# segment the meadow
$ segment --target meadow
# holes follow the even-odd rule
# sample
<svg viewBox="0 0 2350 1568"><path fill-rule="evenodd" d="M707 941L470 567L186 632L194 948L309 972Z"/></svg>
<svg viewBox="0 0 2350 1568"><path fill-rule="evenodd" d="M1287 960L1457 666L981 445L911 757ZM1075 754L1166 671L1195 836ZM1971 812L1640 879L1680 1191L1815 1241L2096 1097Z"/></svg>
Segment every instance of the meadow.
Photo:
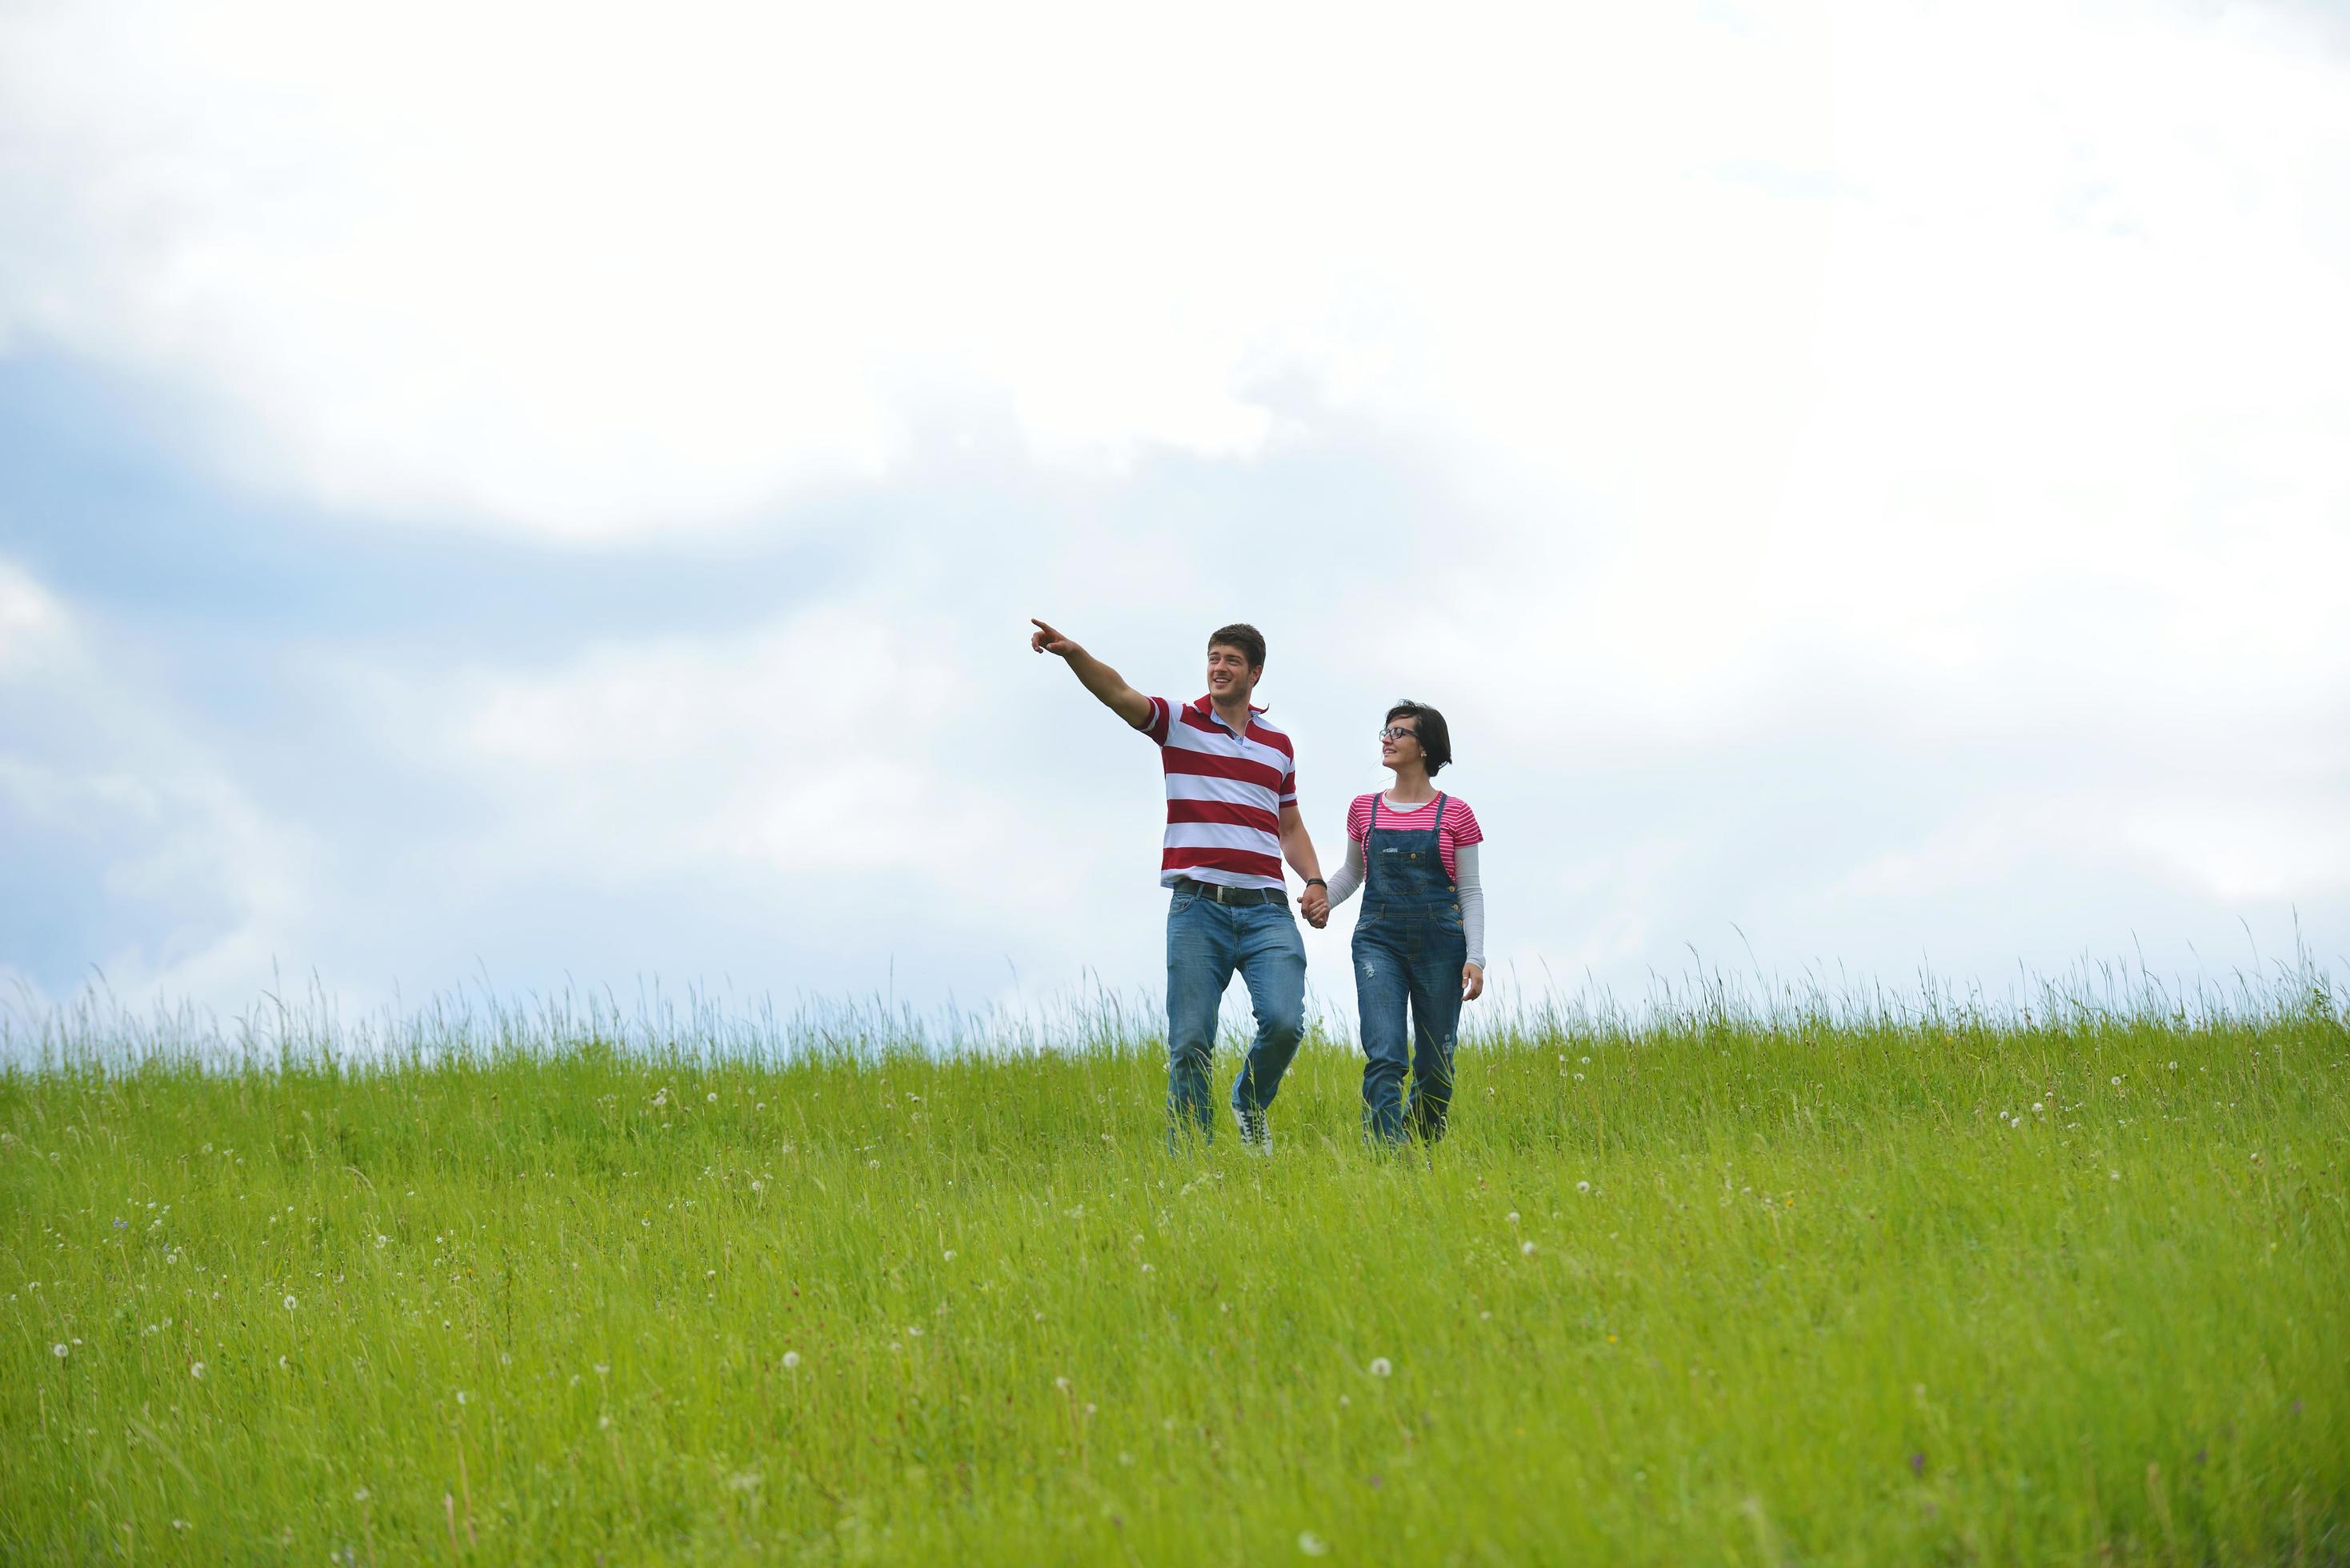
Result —
<svg viewBox="0 0 2350 1568"><path fill-rule="evenodd" d="M1358 1058L1339 1040L1311 1041L1274 1107L1275 1155L1163 1147L1164 1065L1149 1021L1107 1015L1054 1046L820 1028L753 1053L712 1023L634 1039L565 1014L418 1030L360 1052L327 1020L206 1054L126 1026L20 1020L0 1093L0 1556L13 1562L1240 1563L2350 1563L2350 1028L2324 985L2296 981L2232 1005L1669 1006L1637 1017L1522 1005L1463 1045L1453 1134L1432 1150L1376 1154L1357 1137Z"/></svg>

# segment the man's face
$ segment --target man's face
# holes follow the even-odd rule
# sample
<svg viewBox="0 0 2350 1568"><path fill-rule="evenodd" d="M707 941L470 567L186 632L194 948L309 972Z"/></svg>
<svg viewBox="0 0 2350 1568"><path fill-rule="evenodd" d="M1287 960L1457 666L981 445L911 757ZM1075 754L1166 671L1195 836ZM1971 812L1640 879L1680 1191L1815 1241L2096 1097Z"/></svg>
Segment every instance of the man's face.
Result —
<svg viewBox="0 0 2350 1568"><path fill-rule="evenodd" d="M1243 651L1227 645L1214 644L1208 650L1208 691L1212 702L1245 701L1253 692L1263 667L1251 667Z"/></svg>

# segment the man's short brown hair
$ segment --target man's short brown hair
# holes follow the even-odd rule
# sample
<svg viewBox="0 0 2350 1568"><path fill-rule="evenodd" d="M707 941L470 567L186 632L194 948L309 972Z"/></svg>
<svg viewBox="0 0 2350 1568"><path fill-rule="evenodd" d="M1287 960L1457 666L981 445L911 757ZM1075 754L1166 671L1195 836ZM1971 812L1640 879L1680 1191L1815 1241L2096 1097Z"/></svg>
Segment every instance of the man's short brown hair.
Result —
<svg viewBox="0 0 2350 1568"><path fill-rule="evenodd" d="M1246 623L1234 623L1221 628L1211 635L1208 644L1210 649L1219 646L1230 647L1243 653L1251 669L1263 669L1266 659L1266 646L1263 635L1253 626Z"/></svg>

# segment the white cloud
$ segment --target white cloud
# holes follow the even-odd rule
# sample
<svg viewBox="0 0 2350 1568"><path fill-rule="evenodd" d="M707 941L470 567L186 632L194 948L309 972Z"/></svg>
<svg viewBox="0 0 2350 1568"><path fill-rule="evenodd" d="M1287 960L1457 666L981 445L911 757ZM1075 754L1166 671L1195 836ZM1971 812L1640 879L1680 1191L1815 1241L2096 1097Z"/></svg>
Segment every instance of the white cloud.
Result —
<svg viewBox="0 0 2350 1568"><path fill-rule="evenodd" d="M314 902L309 869L317 846L298 826L274 819L253 801L212 740L114 662L69 606L14 563L0 559L0 829L57 882L12 889L10 897L63 905L98 899L119 916L94 922L99 944L77 954L126 997L159 992L226 1003L249 1002L277 954L288 951ZM21 968L26 954L8 953L0 963ZM22 860L11 880L28 877Z"/></svg>
<svg viewBox="0 0 2350 1568"><path fill-rule="evenodd" d="M1152 784L1065 680L1023 683L993 664L1028 610L1065 617L1154 687L1191 679L1170 608L1265 602L1276 695L1325 802L1360 786L1362 713L1404 690L1451 711L1479 795L1529 879L1495 856L1496 931L1574 967L1649 961L1747 898L1803 930L1873 932L1929 894L2015 901L2050 872L2174 890L2204 912L2342 895L2350 726L2350 70L2290 11L2078 5L1455 7L1441 25L1339 7L1191 7L1176 22L1073 6L616 12L426 5L368 21L332 8L243 2L207 10L18 9L0 26L0 348L42 345L127 371L183 413L176 438L251 485L390 520L515 529L559 545L780 516L815 493L875 497L887 582L744 631L599 639L516 665L378 670L360 681L381 745L479 808L420 856L475 896L559 877L619 896L680 874L892 889L1098 958L1098 898L1147 865ZM222 882L245 911L307 911L299 856L169 716L72 763L17 753L16 796L218 835L217 864L157 845L112 874L126 892ZM1898 803L1738 880L1717 827L1772 837L1814 781L1731 777L1758 753L1810 747L1822 782L1865 774ZM922 485L955 436L1036 490L1037 515L962 519ZM64 608L21 575L0 570L0 683L65 657ZM1280 468L1284 456L1354 452L1375 483L1415 487L1391 512ZM1709 819L1596 784L1724 771ZM809 833L842 800L890 831ZM1170 501L1166 468L1191 457L1201 492ZM1040 829L1059 852L1003 876Z"/></svg>

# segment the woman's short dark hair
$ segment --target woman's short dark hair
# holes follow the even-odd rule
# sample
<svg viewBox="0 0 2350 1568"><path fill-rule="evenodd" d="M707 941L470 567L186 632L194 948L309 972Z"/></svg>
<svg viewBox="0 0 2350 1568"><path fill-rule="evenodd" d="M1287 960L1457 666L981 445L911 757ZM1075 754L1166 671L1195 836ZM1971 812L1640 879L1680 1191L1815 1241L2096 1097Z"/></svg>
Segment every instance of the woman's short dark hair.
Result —
<svg viewBox="0 0 2350 1568"><path fill-rule="evenodd" d="M1235 623L1222 627L1211 635L1208 643L1210 649L1222 645L1242 652L1250 669L1262 669L1266 661L1266 644L1262 633L1251 624Z"/></svg>
<svg viewBox="0 0 2350 1568"><path fill-rule="evenodd" d="M1452 761L1448 725L1442 714L1432 707L1405 699L1390 708L1387 715L1388 724L1400 716L1415 718L1417 736L1422 747L1427 773L1432 777Z"/></svg>

